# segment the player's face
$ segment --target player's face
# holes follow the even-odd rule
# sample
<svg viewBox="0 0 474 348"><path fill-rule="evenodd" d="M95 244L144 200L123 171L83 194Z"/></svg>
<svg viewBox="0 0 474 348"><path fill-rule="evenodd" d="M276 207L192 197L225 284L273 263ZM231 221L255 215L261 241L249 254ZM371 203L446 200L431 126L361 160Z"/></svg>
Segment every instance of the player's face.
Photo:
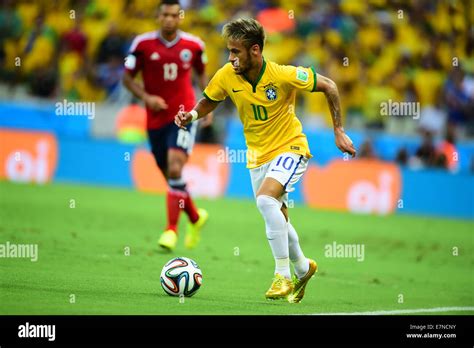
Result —
<svg viewBox="0 0 474 348"><path fill-rule="evenodd" d="M162 31L167 34L171 34L175 32L178 28L180 23L180 5L162 5L160 8L158 19Z"/></svg>
<svg viewBox="0 0 474 348"><path fill-rule="evenodd" d="M229 56L228 60L233 66L234 72L239 75L244 74L250 70L255 64L256 59L253 55L252 48L248 49L244 46L240 40L229 40L227 45L229 52Z"/></svg>

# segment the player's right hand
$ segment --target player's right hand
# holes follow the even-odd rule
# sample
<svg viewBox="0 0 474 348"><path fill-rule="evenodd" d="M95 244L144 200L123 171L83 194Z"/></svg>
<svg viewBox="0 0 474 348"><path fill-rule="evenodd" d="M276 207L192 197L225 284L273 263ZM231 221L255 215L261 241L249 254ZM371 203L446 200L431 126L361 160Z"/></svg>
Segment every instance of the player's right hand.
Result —
<svg viewBox="0 0 474 348"><path fill-rule="evenodd" d="M165 100L159 96L146 94L143 99L147 107L151 109L153 111L157 112L161 110L169 108Z"/></svg>
<svg viewBox="0 0 474 348"><path fill-rule="evenodd" d="M177 115L175 117L175 124L179 127L183 129L185 129L185 126L189 124L190 123L192 119L192 115L188 112L183 111L179 111Z"/></svg>
<svg viewBox="0 0 474 348"><path fill-rule="evenodd" d="M336 145L339 149L341 151L344 153L348 153L353 157L357 156L356 155L356 150L351 139L345 134L344 130L340 129L336 129L338 130L335 130L335 139Z"/></svg>

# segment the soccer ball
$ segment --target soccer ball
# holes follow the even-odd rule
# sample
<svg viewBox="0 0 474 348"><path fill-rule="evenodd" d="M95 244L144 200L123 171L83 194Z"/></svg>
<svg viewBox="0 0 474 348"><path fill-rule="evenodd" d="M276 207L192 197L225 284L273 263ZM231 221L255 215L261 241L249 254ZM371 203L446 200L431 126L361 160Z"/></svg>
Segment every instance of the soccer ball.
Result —
<svg viewBox="0 0 474 348"><path fill-rule="evenodd" d="M167 262L163 267L160 278L162 288L170 296L181 296L192 297L198 290L202 283L202 273L196 262L186 257L177 257Z"/></svg>

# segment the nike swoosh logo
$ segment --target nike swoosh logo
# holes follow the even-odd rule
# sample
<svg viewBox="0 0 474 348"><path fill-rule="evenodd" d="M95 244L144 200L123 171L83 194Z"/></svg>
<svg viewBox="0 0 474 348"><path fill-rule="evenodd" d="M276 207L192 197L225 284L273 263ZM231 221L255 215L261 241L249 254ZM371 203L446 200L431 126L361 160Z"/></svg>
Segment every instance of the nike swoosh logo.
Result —
<svg viewBox="0 0 474 348"><path fill-rule="evenodd" d="M232 91L235 93L242 91L244 90L234 90L232 87Z"/></svg>

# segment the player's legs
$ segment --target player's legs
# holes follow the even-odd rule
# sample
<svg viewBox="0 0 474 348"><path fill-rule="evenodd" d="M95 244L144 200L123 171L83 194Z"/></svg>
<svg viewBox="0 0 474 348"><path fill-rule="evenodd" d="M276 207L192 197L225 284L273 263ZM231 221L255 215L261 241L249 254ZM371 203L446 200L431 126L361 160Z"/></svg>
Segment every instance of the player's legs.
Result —
<svg viewBox="0 0 474 348"><path fill-rule="evenodd" d="M192 224L195 223L199 218L198 212L189 192L187 191L185 182L182 178L182 174L183 168L188 159L188 155L180 149L174 148L168 149L168 173L169 177L168 182L171 189L177 191L180 197L178 207L184 210Z"/></svg>
<svg viewBox="0 0 474 348"><path fill-rule="evenodd" d="M266 177L262 183L256 194L257 206L265 221L266 233L275 261L274 280L264 296L269 299L281 299L286 298L293 292L293 285L291 278L289 263L288 235L287 222L285 217L281 210L282 204L280 199L284 192L284 187L276 179Z"/></svg>
<svg viewBox="0 0 474 348"><path fill-rule="evenodd" d="M288 232L287 223L284 215L281 210L282 204L280 199L284 192L284 188L282 184L274 178L266 177L257 192L256 196L257 206L265 221L266 233L275 261L275 274L279 274L289 279L291 278L289 263Z"/></svg>
<svg viewBox="0 0 474 348"><path fill-rule="evenodd" d="M164 177L168 180L168 152L167 135L169 132L169 125L162 128L148 131L148 137L152 153L158 166ZM179 217L179 212L168 207L173 206L172 199L168 190L166 199L167 211L167 224L165 229L158 241L159 246L165 249L170 250L174 249L177 242L176 230Z"/></svg>
<svg viewBox="0 0 474 348"><path fill-rule="evenodd" d="M186 195L185 184L181 177L182 168L187 159L187 155L180 150L171 148L172 149L167 149L167 170L166 175L168 186L167 197L168 229L170 229L177 233L177 224L179 220L179 216L182 208L184 208Z"/></svg>
<svg viewBox="0 0 474 348"><path fill-rule="evenodd" d="M167 135L169 132L169 125L162 128L148 131L148 136L152 153L159 168L165 178L168 179L168 154ZM174 249L177 242L176 230L179 217L179 210L168 209L173 205L172 201L173 199L168 190L166 199L167 211L167 224L165 229L158 241L159 246L165 249L170 250Z"/></svg>
<svg viewBox="0 0 474 348"><path fill-rule="evenodd" d="M152 130L148 130L149 141L151 148L152 153L159 168L166 180L168 181L168 155L167 134L169 131L169 126L166 126L160 129ZM169 209L170 205L170 200L171 198L168 190L167 195L167 225L165 229L166 231L171 230L176 232L176 228L179 217L179 211L177 212Z"/></svg>
<svg viewBox="0 0 474 348"><path fill-rule="evenodd" d="M257 200L257 205L265 221L267 237L275 259L275 280L266 295L269 298L281 298L291 295L291 302L299 302L304 294L304 288L314 272L310 267L314 261L306 259L301 249L296 231L289 221L287 206L288 197L287 192L293 191L292 186L296 183L306 170L308 160L302 156L290 153L286 153L279 156L259 171L258 168L251 171L252 183ZM295 267L295 272L297 276L293 282L289 282L290 274L290 258ZM264 180L258 177L258 172L265 172ZM292 290L296 284L299 290L297 294Z"/></svg>
<svg viewBox="0 0 474 348"><path fill-rule="evenodd" d="M194 140L196 128L196 124L192 124L186 129L182 129L171 123L171 130L168 137L168 183L171 191L177 194L178 198L177 199L178 203L177 207L184 210L190 219L191 223L195 223L199 217L198 212L190 195L186 188L186 184L182 178L182 174L183 168L187 161L190 153L194 144Z"/></svg>
<svg viewBox="0 0 474 348"><path fill-rule="evenodd" d="M190 223L187 228L185 243L186 248L194 248L200 240L200 232L208 217L208 213L203 209L197 209L190 194L186 188L186 184L182 177L183 168L187 161L193 146L196 128L195 122L185 130L177 127L176 125L172 124L173 129L168 138L168 179L170 202L169 209L178 212L182 209L188 216Z"/></svg>
<svg viewBox="0 0 474 348"><path fill-rule="evenodd" d="M299 243L299 238L297 233L295 229L292 225L289 218L288 213L288 209L285 203L283 203L281 210L287 222L288 234L288 239L289 257L292 264L293 264L296 276L299 278L303 277L308 271L309 267L309 260L305 257L303 252Z"/></svg>
<svg viewBox="0 0 474 348"><path fill-rule="evenodd" d="M281 211L287 220L289 256L294 267L295 273L293 280L293 290L288 297L288 301L291 303L299 303L303 298L305 293L305 289L309 281L318 270L318 265L314 260L306 258L301 248L296 230L291 223L288 214L287 206L284 200Z"/></svg>
<svg viewBox="0 0 474 348"><path fill-rule="evenodd" d="M306 170L308 161L304 156L292 153L284 153L279 155L271 161L265 170L265 177L256 192L257 200L257 205L264 218L266 225L267 237L271 246L276 265L275 272L280 274L287 278L291 278L290 267L289 233L287 205L288 196L287 193L293 190L292 186L296 183ZM292 249L295 253L300 252L299 243L294 244L295 238L294 229L292 229ZM291 255L297 257L301 257L301 255Z"/></svg>

